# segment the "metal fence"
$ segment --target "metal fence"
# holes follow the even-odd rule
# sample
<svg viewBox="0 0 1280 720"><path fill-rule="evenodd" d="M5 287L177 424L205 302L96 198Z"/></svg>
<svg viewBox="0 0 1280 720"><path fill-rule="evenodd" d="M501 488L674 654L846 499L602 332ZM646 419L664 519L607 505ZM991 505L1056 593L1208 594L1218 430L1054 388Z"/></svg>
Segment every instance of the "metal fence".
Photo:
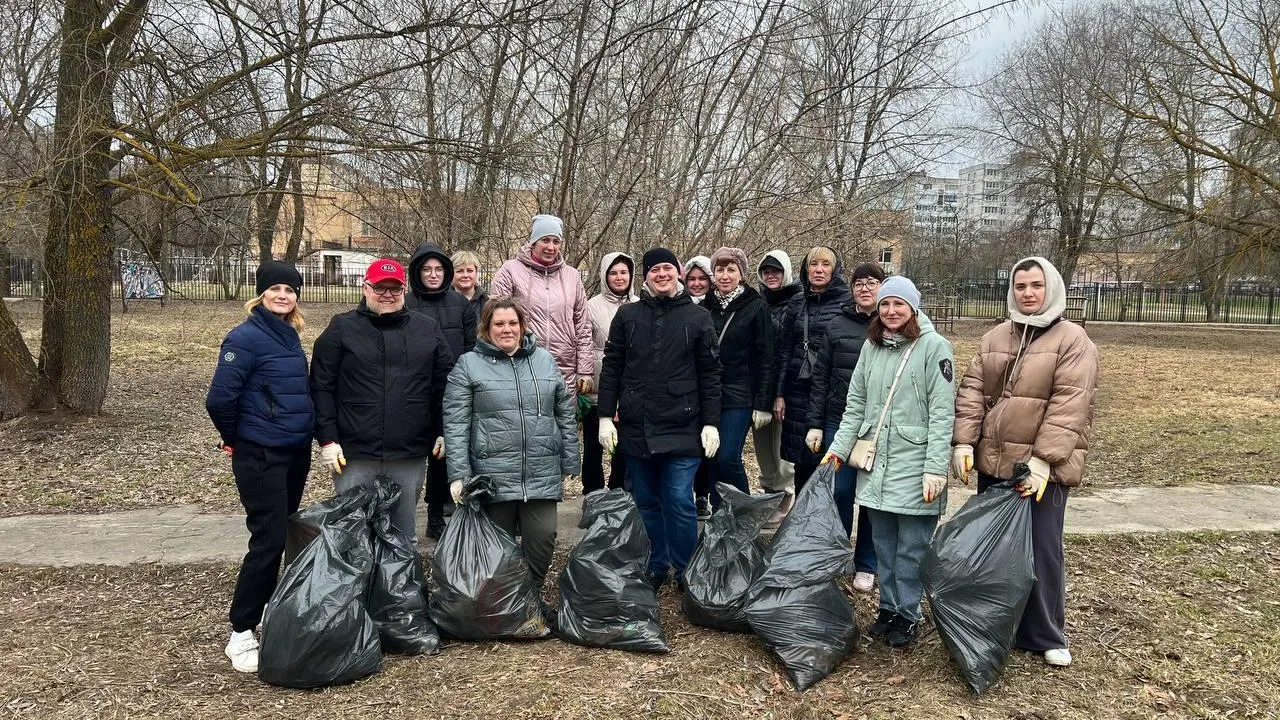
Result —
<svg viewBox="0 0 1280 720"><path fill-rule="evenodd" d="M1085 318L1090 321L1197 323L1208 321L1247 324L1280 324L1276 282L1241 281L1229 284L1215 318L1210 315L1205 293L1192 284L1127 282L1087 282L1071 285L1068 294L1087 299ZM129 275L140 269L158 274L165 300L244 301L254 295L256 260L249 258L169 257L157 265L135 256L121 259L121 271L113 285L113 297L122 298L123 287L136 298L140 284ZM301 298L304 302L357 304L364 272L374 257L363 253L313 255L297 265L304 279ZM927 305L949 305L955 317L990 319L1006 315L1007 281L987 279L915 279ZM13 258L6 283L0 276L0 291L11 297L41 297L40 264L29 258Z"/></svg>

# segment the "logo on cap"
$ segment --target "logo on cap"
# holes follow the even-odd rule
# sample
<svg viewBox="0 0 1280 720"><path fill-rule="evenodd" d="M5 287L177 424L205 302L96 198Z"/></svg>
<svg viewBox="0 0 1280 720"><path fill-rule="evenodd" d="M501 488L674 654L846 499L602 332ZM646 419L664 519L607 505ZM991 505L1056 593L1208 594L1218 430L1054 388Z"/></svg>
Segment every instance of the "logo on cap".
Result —
<svg viewBox="0 0 1280 720"><path fill-rule="evenodd" d="M385 272L390 272L394 273L396 270L395 266L388 263L384 263L381 267L381 270Z"/></svg>

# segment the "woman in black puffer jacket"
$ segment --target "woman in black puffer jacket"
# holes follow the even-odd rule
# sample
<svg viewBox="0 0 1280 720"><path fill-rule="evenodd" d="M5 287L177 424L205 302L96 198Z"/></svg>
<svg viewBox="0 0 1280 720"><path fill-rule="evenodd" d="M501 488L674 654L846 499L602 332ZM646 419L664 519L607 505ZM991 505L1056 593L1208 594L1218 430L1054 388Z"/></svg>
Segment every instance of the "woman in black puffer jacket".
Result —
<svg viewBox="0 0 1280 720"><path fill-rule="evenodd" d="M802 264L802 293L792 298L785 312L775 350L775 364L778 374L774 411L775 418L783 422L781 457L794 464L797 494L817 468L820 457L804 445L808 428L810 393L817 354L829 325L851 298L847 284L842 275L842 264L838 255L830 247L818 246L808 251Z"/></svg>

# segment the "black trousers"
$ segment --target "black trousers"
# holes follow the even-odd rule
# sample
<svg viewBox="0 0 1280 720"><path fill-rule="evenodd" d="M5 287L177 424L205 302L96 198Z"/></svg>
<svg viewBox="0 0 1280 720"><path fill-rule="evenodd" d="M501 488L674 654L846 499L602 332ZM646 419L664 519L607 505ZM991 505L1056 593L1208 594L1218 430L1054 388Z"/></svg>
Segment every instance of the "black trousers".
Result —
<svg viewBox="0 0 1280 720"><path fill-rule="evenodd" d="M244 557L236 583L229 616L234 631L240 632L253 629L260 621L265 607L276 587L281 560L285 547L288 517L298 509L311 463L311 447L279 448L265 447L242 439L236 444L232 458L232 468L240 498L246 513L246 525L250 534L248 551Z"/></svg>
<svg viewBox="0 0 1280 720"><path fill-rule="evenodd" d="M581 480L584 494L606 487L602 466L604 450L599 441L599 419L593 412L587 414L582 423L583 427L582 436L583 452ZM624 455L616 449L610 460L610 467L607 487L610 489L625 488L626 466Z"/></svg>
<svg viewBox="0 0 1280 720"><path fill-rule="evenodd" d="M1022 649L1037 652L1068 647L1065 632L1065 568L1063 548L1063 530L1066 506L1070 488L1051 481L1039 503L1035 502L1034 497L1026 498L1032 509L1032 540L1036 579L1015 639L1015 646ZM983 492L989 487L1003 481L993 476L979 473L978 492Z"/></svg>
<svg viewBox="0 0 1280 720"><path fill-rule="evenodd" d="M795 488L797 497L808 481L810 477L818 469L822 455L810 452L807 448L802 453L804 457L800 460L794 463Z"/></svg>
<svg viewBox="0 0 1280 720"><path fill-rule="evenodd" d="M694 493L695 497L710 496L713 484L712 475L712 466L714 461L703 458L699 465L694 477Z"/></svg>
<svg viewBox="0 0 1280 720"><path fill-rule="evenodd" d="M424 500L427 506L428 517L443 517L444 506L452 499L449 488L450 481L447 475L446 459L436 459L433 455L428 455L426 469L426 479L424 493Z"/></svg>

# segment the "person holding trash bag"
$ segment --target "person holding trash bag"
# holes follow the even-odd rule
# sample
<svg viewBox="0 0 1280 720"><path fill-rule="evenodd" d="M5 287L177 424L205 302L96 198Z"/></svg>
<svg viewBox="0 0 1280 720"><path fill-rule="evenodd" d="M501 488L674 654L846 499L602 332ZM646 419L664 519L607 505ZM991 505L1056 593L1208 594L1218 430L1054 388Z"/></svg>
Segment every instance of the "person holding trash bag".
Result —
<svg viewBox="0 0 1280 720"><path fill-rule="evenodd" d="M303 278L292 265L269 260L256 269L256 296L244 305L249 318L228 333L223 341L205 407L221 438L221 450L229 457L251 538L238 575L229 615L232 631L225 652L236 671L254 673L258 671L259 645L253 633L275 588L286 541L289 516L298 509L311 462L311 445L315 416L307 382L307 359L298 335L305 324L297 303Z"/></svg>
<svg viewBox="0 0 1280 720"><path fill-rule="evenodd" d="M771 420L772 392L768 387L773 357L773 326L768 306L755 290L745 284L747 261L746 253L739 248L721 247L712 256L714 285L701 305L711 313L718 343L721 366L721 412L719 426L721 445L711 465L712 486L710 496L712 507L719 509L721 498L714 484L725 483L749 494L749 482L741 459L748 431L753 427L761 428Z"/></svg>
<svg viewBox="0 0 1280 720"><path fill-rule="evenodd" d="M829 447L845 409L850 380L858 362L868 327L877 313L877 292L885 277L883 269L877 263L865 263L855 268L852 275L853 298L832 321L818 349L809 400L808 431L804 442L812 452L818 453ZM853 587L860 592L871 592L876 572L876 561L868 511L860 506L856 539L854 545L856 570ZM857 472L856 468L844 466L836 474L835 498L845 531L852 534Z"/></svg>
<svg viewBox="0 0 1280 720"><path fill-rule="evenodd" d="M513 536L522 536L522 549L536 581L541 585L549 568L556 538L557 504L563 497L563 477L580 472L574 395L565 384L554 358L537 344L523 309L511 298L492 298L483 309L476 349L463 355L450 373L444 398L445 444L449 450L447 462L454 503L461 503L465 479L486 474L495 484L494 494L485 500L485 510L494 523Z"/></svg>
<svg viewBox="0 0 1280 720"><path fill-rule="evenodd" d="M809 408L811 384L818 350L830 324L850 300L850 293L842 272L842 264L836 252L829 247L819 246L811 249L802 264L803 272L801 280L805 291L791 299L783 319L775 350L778 379L774 404L775 421L782 423L781 457L794 465L796 491L800 491L818 465L819 455L804 444L809 425Z"/></svg>
<svg viewBox="0 0 1280 720"><path fill-rule="evenodd" d="M693 476L703 457L714 457L718 449L721 394L720 367L711 315L693 304L678 281L679 263L673 252L665 248L653 248L645 253L641 262L645 278L641 301L620 307L612 323L604 357L598 410L600 443L610 453L618 446L625 455L633 492L651 542L650 571L655 591L667 581L668 572L673 570L677 584L684 587L683 573L695 546L698 531L693 498Z"/></svg>
<svg viewBox="0 0 1280 720"><path fill-rule="evenodd" d="M446 450L441 430L441 403L448 374L455 362L447 340L434 318L405 309L406 273L398 261L388 258L373 260L366 273L362 300L356 309L334 316L314 344L310 386L316 409L316 437L321 446L321 463L332 472L336 491L341 493L357 486L373 486L380 475L400 486L402 491L391 521L395 528L417 541L414 511L422 489L427 455L443 456Z"/></svg>
<svg viewBox="0 0 1280 720"><path fill-rule="evenodd" d="M1032 526L1036 579L1017 634L1016 647L1040 653L1048 665L1067 666L1072 662L1065 633L1065 577L1062 540L1065 511L1070 488L1081 484L1092 431L1099 366L1097 348L1080 325L1062 319L1066 303L1065 283L1056 268L1045 258L1029 257L1014 265L1006 302L1010 319L986 333L962 381L956 398L951 473L968 483L970 470L977 467L979 492L1014 477L1014 464L1025 461L1031 477L1019 484L1023 495L1034 498Z"/></svg>
<svg viewBox="0 0 1280 720"><path fill-rule="evenodd" d="M600 259L600 292L587 301L592 320L595 362L594 384L598 389L605 347L612 321L619 308L628 303L636 302L640 299L632 290L634 260L623 252L609 252ZM606 486L602 468L604 451L598 440L599 426L594 406L598 401L598 395L594 390L587 396L592 405L583 416L583 453L582 484L584 496ZM611 489L624 487L626 476L625 459L621 453L614 453L610 459L610 469L606 485Z"/></svg>
<svg viewBox="0 0 1280 720"><path fill-rule="evenodd" d="M935 331L929 318L920 312L920 293L908 278L897 276L889 278L878 289L878 316L873 319L850 384L844 415L822 463L851 463L859 469L857 498L869 512L880 583L879 611L876 621L867 631L873 637L883 637L891 647L905 647L914 642L922 615L920 566L946 502L946 484L954 417L954 368L951 344Z"/></svg>

